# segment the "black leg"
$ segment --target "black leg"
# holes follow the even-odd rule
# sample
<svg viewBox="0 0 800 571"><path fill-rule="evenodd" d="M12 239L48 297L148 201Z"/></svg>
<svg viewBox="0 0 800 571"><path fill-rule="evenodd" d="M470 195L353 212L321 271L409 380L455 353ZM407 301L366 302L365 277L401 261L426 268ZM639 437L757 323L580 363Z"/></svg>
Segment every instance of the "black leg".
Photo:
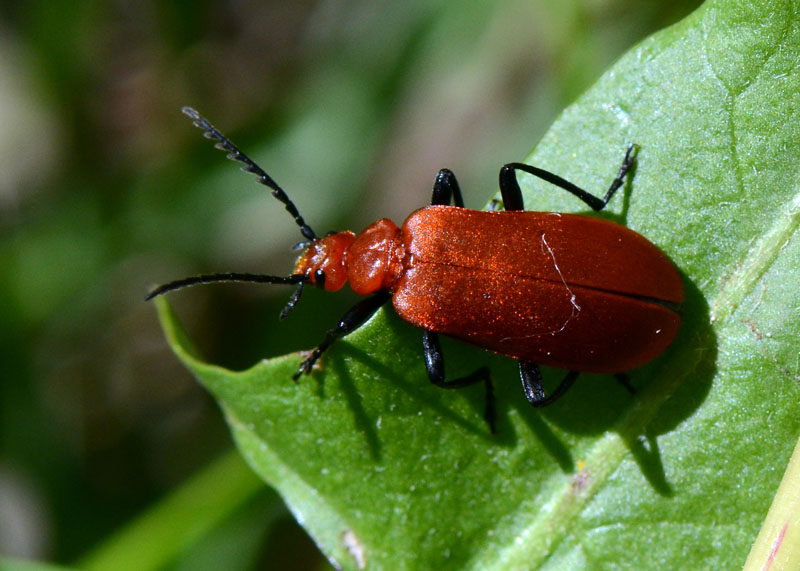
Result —
<svg viewBox="0 0 800 571"><path fill-rule="evenodd" d="M445 381L444 361L442 351L437 334L426 330L423 334L423 345L425 364L430 381L438 387L448 389L459 389L483 382L486 390L484 417L488 424L491 434L495 434L495 421L496 417L493 388L488 367L481 367L469 375L456 379Z"/></svg>
<svg viewBox="0 0 800 571"><path fill-rule="evenodd" d="M632 143L628 148L624 159L616 177L602 199L595 196L557 175L545 170L521 163L510 163L503 166L500 171L499 177L501 193L506 210L520 210L524 209L521 191L516 178L516 171L520 170L536 176L573 194L593 209L598 211L604 208L617 190L623 185L624 178L634 161L636 146Z"/></svg>
<svg viewBox="0 0 800 571"><path fill-rule="evenodd" d="M327 331L323 340L300 365L297 371L292 378L296 381L301 375L310 373L314 365L321 356L335 341L359 327L385 303L392 297L388 291L381 291L371 297L362 300L346 312L336 327Z"/></svg>
<svg viewBox="0 0 800 571"><path fill-rule="evenodd" d="M464 204L459 185L453 172L448 169L441 169L438 174L434 182L431 205L450 205L452 200L453 205L464 208Z"/></svg>
<svg viewBox="0 0 800 571"><path fill-rule="evenodd" d="M523 389L526 397L530 404L535 407L541 407L550 405L564 395L577 378L579 373L575 371L569 371L554 392L549 396L546 395L542 382L542 378L541 373L537 364L525 361L519 361L519 368Z"/></svg>
<svg viewBox="0 0 800 571"><path fill-rule="evenodd" d="M516 176L515 165L520 163L510 163L502 167L499 174L499 184L501 192L502 203L505 210L524 210L524 203L520 187L517 181Z"/></svg>

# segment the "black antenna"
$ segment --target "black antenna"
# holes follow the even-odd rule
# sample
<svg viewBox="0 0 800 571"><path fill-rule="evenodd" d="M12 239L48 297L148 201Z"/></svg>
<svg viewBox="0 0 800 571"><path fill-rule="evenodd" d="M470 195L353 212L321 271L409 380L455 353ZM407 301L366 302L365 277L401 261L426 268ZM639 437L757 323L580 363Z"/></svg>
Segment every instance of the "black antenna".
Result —
<svg viewBox="0 0 800 571"><path fill-rule="evenodd" d="M293 217L304 237L309 240L316 240L316 234L304 220L293 203L285 192L268 174L246 155L242 152L226 137L213 126L207 119L202 116L193 108L187 106L182 108L182 112L193 119L193 124L204 131L204 137L218 141L215 147L228 152L228 159L239 161L245 165L242 170L256 175L260 183L272 189L272 195L284 204L286 209ZM247 281L245 280L226 280L230 281ZM227 281L225 280L213 280L217 281Z"/></svg>
<svg viewBox="0 0 800 571"><path fill-rule="evenodd" d="M231 272L223 273L202 275L190 277L174 281L160 286L155 289L146 296L145 300L148 301L157 296L179 289L196 285L220 282L235 282L258 283L285 284L302 284L308 281L308 276L304 274L294 274L285 277L256 274ZM290 301L290 305L295 305L300 294L296 292Z"/></svg>

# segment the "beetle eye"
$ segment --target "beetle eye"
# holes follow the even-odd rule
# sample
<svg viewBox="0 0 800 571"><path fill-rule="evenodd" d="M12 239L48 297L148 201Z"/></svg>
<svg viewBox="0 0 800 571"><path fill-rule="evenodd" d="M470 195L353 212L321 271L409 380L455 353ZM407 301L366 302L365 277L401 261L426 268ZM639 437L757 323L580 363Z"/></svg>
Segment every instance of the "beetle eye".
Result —
<svg viewBox="0 0 800 571"><path fill-rule="evenodd" d="M295 252L303 250L309 247L312 242L307 240L303 240L298 242L291 247L291 250Z"/></svg>

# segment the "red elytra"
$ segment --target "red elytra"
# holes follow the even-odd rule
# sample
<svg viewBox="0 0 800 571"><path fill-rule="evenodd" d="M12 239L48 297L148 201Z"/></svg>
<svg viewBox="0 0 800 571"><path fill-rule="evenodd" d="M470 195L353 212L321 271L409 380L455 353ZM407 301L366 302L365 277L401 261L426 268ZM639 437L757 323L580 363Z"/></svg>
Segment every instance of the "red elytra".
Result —
<svg viewBox="0 0 800 571"><path fill-rule="evenodd" d="M321 268L325 273L324 290L337 291L348 282L355 293L365 295L388 289L398 316L418 327L453 337L506 356L545 365L591 373L613 373L630 370L659 356L671 342L679 329L680 316L661 303L680 304L683 300L683 284L671 261L642 235L613 222L581 215L520 211L479 211L439 204L417 210L408 217L400 230L390 219L378 220L357 235L349 231L329 235L310 247L298 261L294 273L312 276Z"/></svg>
<svg viewBox="0 0 800 571"><path fill-rule="evenodd" d="M435 182L432 205L413 212L400 228L389 219L378 220L357 235L348 231L317 238L283 190L266 173L193 109L183 108L197 126L259 178L285 206L309 241L290 277L234 273L195 276L166 284L152 291L146 299L186 286L223 281L297 284L297 288L281 316L285 316L295 306L306 283L336 292L348 282L355 293L370 296L349 310L302 363L294 377L310 372L321 355L338 339L358 327L390 298L399 317L422 329L425 364L430 381L443 388L462 388L482 381L486 387L486 418L494 432L493 390L487 367L464 377L446 381L438 334L443 334L518 360L523 389L531 405L542 406L554 402L571 386L579 372L614 373L629 387L622 373L660 356L677 334L684 293L682 281L672 262L643 236L614 222L582 215L524 211L522 195L516 180L517 171L527 172L572 193L595 210L601 210L616 192L634 161L634 146L630 145L618 173L602 200L546 170L520 163L509 163L500 170L500 186L505 210L481 211L465 209L454 173L442 168ZM546 396L538 363L570 370L553 394Z"/></svg>

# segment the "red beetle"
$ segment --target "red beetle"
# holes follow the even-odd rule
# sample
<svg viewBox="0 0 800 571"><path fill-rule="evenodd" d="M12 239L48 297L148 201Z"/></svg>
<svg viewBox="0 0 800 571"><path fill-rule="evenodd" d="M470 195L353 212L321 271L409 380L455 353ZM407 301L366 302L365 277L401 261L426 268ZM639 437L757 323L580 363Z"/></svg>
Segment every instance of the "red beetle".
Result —
<svg viewBox="0 0 800 571"><path fill-rule="evenodd" d="M422 329L426 369L431 382L443 388L459 388L482 382L486 385L486 419L494 430L493 394L488 368L484 367L467 376L445 382L444 365L438 334L444 334L518 360L525 397L535 407L552 403L572 385L579 372L614 373L628 386L621 373L650 361L665 350L677 333L684 292L681 278L670 260L655 246L635 232L614 222L580 215L525 211L515 171L525 171L572 193L596 211L604 208L624 179L634 160L634 144L629 147L615 179L602 199L545 170L520 163L509 163L500 170L499 183L505 210L481 211L466 209L454 173L442 168L434 184L431 205L413 212L400 228L387 218L375 222L357 235L347 231L318 238L282 189L268 175L196 111L188 107L183 110L230 158L242 162L285 206L309 241L292 274L286 277L235 273L200 275L165 284L152 291L146 299L189 285L225 281L297 284L297 288L280 316L285 317L298 301L306 282L334 292L348 283L356 293L370 296L352 307L301 364L293 379L309 372L325 350L339 338L356 329L390 298L399 316ZM545 395L538 363L570 370L551 396Z"/></svg>

